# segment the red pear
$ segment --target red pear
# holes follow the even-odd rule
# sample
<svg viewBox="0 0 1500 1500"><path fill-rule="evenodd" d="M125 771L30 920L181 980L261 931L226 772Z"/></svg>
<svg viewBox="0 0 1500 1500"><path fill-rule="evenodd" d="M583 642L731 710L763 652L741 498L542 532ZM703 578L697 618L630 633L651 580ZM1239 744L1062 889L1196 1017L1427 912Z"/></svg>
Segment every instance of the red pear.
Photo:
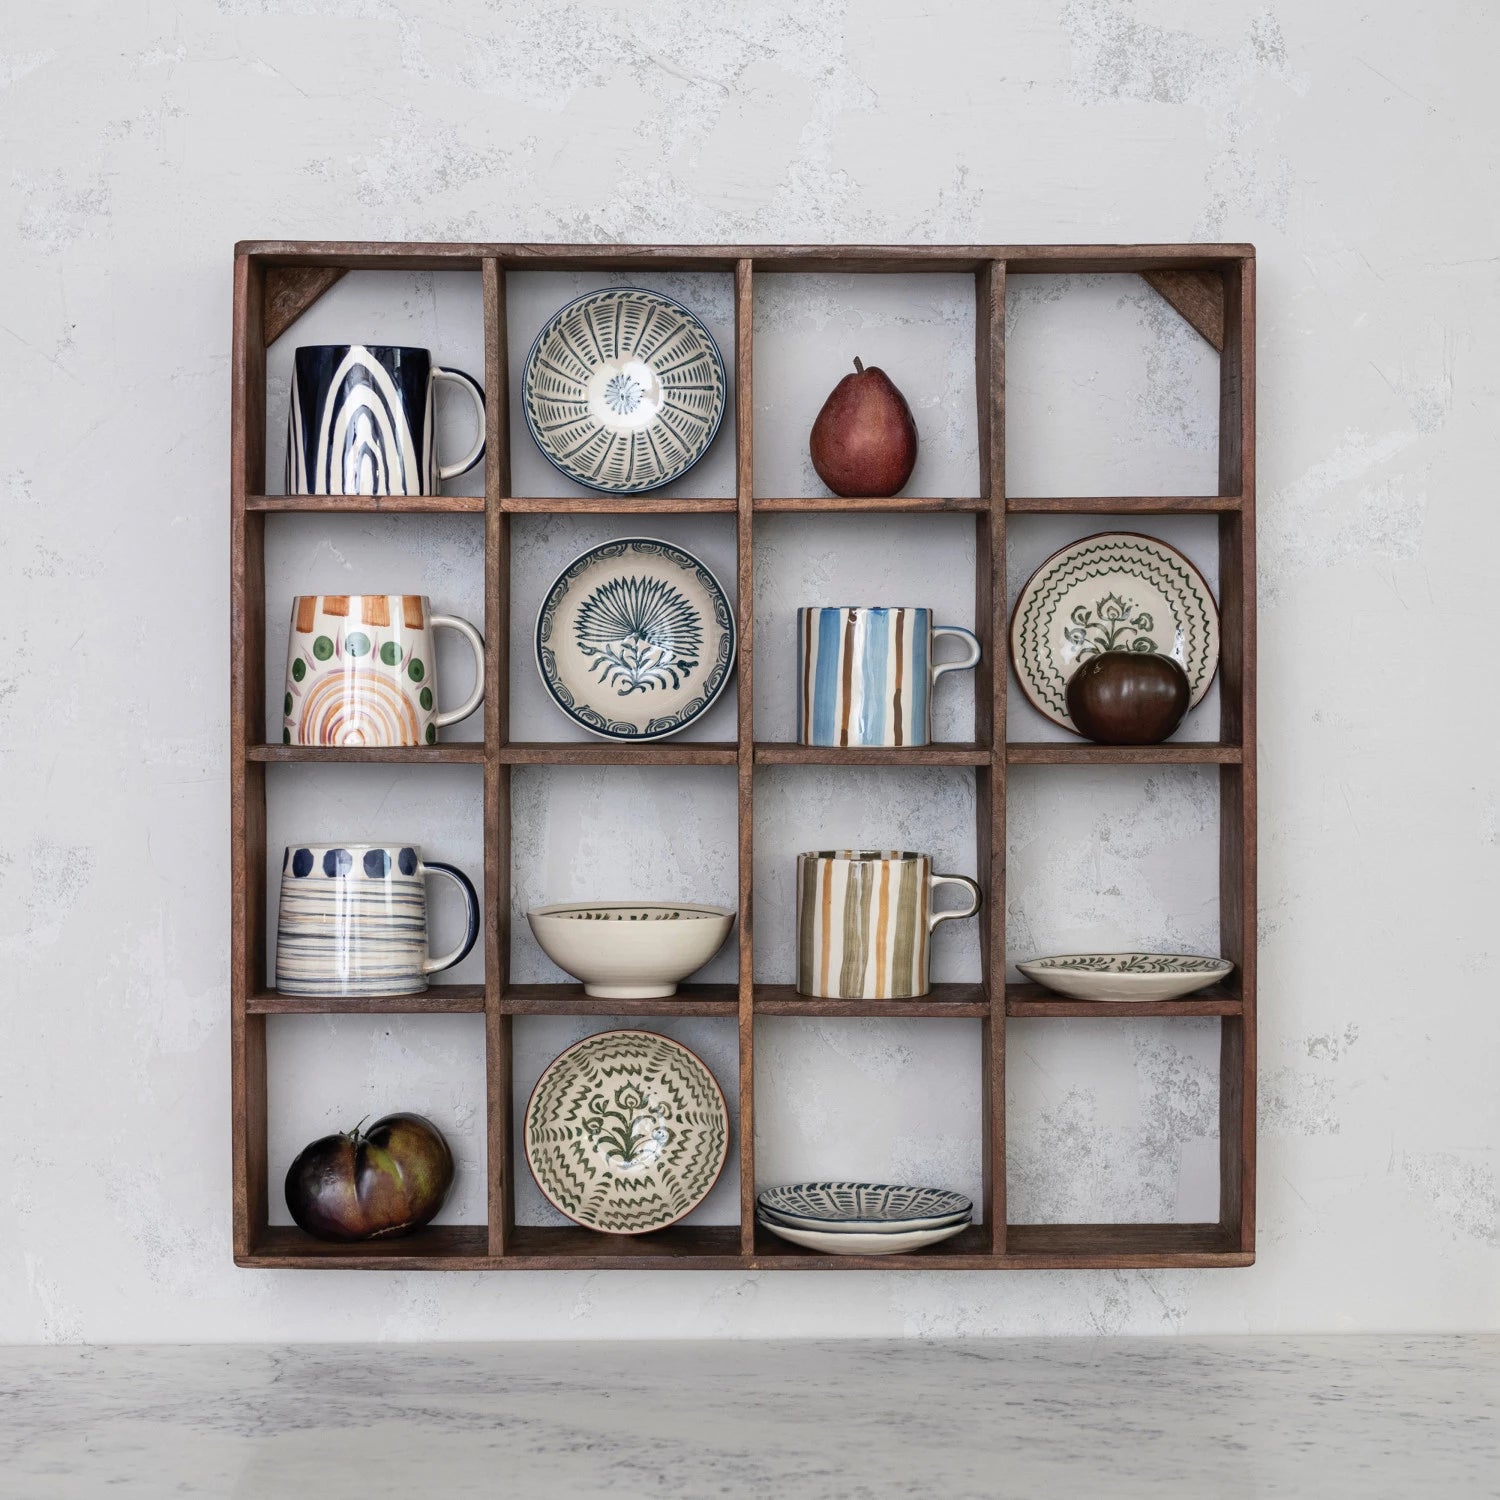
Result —
<svg viewBox="0 0 1500 1500"><path fill-rule="evenodd" d="M911 475L918 453L918 435L912 414L900 391L880 367L865 368L857 356L854 374L846 375L832 391L815 420L810 437L810 455L817 473L830 490L839 496L886 497L898 494Z"/></svg>

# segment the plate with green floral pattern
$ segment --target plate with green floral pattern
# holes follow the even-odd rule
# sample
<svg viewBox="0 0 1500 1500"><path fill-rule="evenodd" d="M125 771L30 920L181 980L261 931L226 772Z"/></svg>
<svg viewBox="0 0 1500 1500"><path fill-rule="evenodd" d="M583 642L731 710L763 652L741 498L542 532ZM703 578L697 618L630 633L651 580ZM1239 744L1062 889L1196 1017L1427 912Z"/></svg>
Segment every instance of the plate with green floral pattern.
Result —
<svg viewBox="0 0 1500 1500"><path fill-rule="evenodd" d="M526 1107L524 1138L527 1162L540 1190L559 1211L582 1226L610 1234L643 1234L676 1223L701 1203L719 1178L728 1156L729 1122L725 1098L710 1069L691 1050L656 1032L617 1030L591 1035L560 1054L543 1072Z"/></svg>
<svg viewBox="0 0 1500 1500"><path fill-rule="evenodd" d="M1066 707L1065 689L1073 670L1091 658L1110 650L1160 654L1174 658L1188 675L1191 707L1203 699L1216 673L1219 656L1219 617L1216 603L1202 574L1180 551L1154 538L1136 533L1112 532L1085 537L1059 550L1038 567L1019 592L1010 623L1010 655L1017 679L1030 702L1050 720L1078 734Z"/></svg>
<svg viewBox="0 0 1500 1500"><path fill-rule="evenodd" d="M734 663L735 619L727 594L715 575L695 556L665 541L627 536L593 547L573 560L551 586L539 611L535 635L536 662L544 685L558 707L582 728L601 737L619 740L655 740L679 733L706 713L726 686Z"/></svg>
<svg viewBox="0 0 1500 1500"><path fill-rule="evenodd" d="M1151 1001L1181 998L1226 979L1235 966L1228 960L1212 956L1133 952L1084 953L1041 957L1016 965L1031 980L1069 998L1105 1002Z"/></svg>

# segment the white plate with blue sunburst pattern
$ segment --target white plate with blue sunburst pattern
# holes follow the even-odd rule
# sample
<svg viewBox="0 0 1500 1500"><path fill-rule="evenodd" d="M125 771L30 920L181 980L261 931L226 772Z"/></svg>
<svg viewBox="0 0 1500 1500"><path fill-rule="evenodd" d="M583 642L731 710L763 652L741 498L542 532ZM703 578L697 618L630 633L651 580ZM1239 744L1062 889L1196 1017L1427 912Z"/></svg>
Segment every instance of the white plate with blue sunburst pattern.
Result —
<svg viewBox="0 0 1500 1500"><path fill-rule="evenodd" d="M679 733L707 712L726 685L734 663L735 629L733 609L720 582L698 558L676 546L658 539L632 537L613 540L584 552L565 569L546 594L536 622L535 647L539 675L555 704L574 722L597 736L618 740L655 740Z"/></svg>
<svg viewBox="0 0 1500 1500"><path fill-rule="evenodd" d="M531 348L522 377L523 410L530 431L544 457L566 477L590 488L616 494L633 494L657 489L680 477L707 452L720 426L726 403L726 373L718 346L700 320L688 308L658 293L638 288L614 288L584 295L560 309L541 330Z"/></svg>

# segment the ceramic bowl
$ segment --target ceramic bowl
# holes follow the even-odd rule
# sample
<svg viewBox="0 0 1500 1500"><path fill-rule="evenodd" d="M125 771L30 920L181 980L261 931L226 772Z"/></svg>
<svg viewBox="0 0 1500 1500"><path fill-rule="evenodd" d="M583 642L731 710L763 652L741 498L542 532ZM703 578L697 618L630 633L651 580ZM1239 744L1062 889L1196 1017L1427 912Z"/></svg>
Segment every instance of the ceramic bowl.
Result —
<svg viewBox="0 0 1500 1500"><path fill-rule="evenodd" d="M802 1229L775 1222L760 1215L757 1221L771 1233L796 1245L834 1255L875 1256L903 1253L933 1245L962 1233L969 1226L968 1221L937 1229L888 1233L843 1233Z"/></svg>
<svg viewBox="0 0 1500 1500"><path fill-rule="evenodd" d="M584 1227L614 1234L641 1234L668 1226L691 1212L710 1193L728 1158L729 1120L724 1097L710 1069L686 1047L657 1033L617 1029L588 1036L559 1055L543 1073L529 1099L525 1115L524 1142L528 1165L542 1193L561 1213Z"/></svg>
<svg viewBox="0 0 1500 1500"><path fill-rule="evenodd" d="M1235 966L1220 957L1134 952L1110 953L1088 953L1042 957L1016 966L1029 978L1055 992L1076 999L1105 1002L1153 1001L1180 998L1225 979Z"/></svg>
<svg viewBox="0 0 1500 1500"><path fill-rule="evenodd" d="M539 674L554 703L576 724L599 737L618 740L656 740L680 732L705 714L721 693L732 671L735 645L734 616L727 595L714 574L695 556L672 544L650 538L618 538L581 553L555 580L538 611L534 650Z"/></svg>
<svg viewBox="0 0 1500 1500"><path fill-rule="evenodd" d="M687 903L556 903L528 911L528 921L541 948L556 965L583 982L587 995L623 999L667 997L676 993L677 984L707 963L723 945L733 925L735 908Z"/></svg>
<svg viewBox="0 0 1500 1500"><path fill-rule="evenodd" d="M1136 533L1116 532L1095 534L1069 544L1043 562L1021 588L1013 611L1009 639L1011 660L1019 684L1035 708L1063 728L1079 734L1066 703L1066 683L1079 665L1108 650L1161 654L1175 659L1188 678L1191 708L1204 697L1217 670L1219 655L1219 617L1216 603L1204 578L1184 554L1155 538Z"/></svg>
<svg viewBox="0 0 1500 1500"><path fill-rule="evenodd" d="M793 1228L840 1233L876 1233L932 1230L969 1222L973 1202L959 1193L939 1189L855 1182L816 1182L783 1186L762 1191L757 1200L762 1217Z"/></svg>
<svg viewBox="0 0 1500 1500"><path fill-rule="evenodd" d="M522 376L523 406L528 427L542 454L566 477L593 489L620 495L654 490L680 477L706 452L719 428L726 404L725 366L715 341L694 313L672 299L644 289L615 288L584 295L559 310L537 335Z"/></svg>

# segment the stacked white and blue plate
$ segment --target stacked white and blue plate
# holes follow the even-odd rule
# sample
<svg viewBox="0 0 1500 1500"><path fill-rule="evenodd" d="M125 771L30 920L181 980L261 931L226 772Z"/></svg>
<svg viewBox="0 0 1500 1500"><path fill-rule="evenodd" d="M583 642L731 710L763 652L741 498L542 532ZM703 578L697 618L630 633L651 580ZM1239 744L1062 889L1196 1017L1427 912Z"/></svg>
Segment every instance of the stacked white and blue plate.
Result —
<svg viewBox="0 0 1500 1500"><path fill-rule="evenodd" d="M831 1254L866 1256L896 1254L925 1248L962 1233L971 1223L973 1202L959 1193L937 1188L843 1181L799 1183L768 1189L759 1194L757 1218L759 1225L790 1243Z"/></svg>

